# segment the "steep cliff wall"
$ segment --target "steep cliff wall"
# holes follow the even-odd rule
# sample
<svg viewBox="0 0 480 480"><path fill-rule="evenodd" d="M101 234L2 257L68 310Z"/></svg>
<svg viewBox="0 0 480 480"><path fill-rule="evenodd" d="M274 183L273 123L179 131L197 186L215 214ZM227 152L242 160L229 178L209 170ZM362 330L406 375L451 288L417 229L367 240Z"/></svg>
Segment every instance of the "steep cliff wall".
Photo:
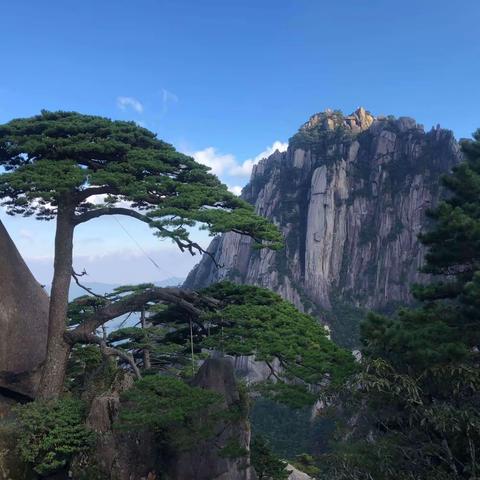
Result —
<svg viewBox="0 0 480 480"><path fill-rule="evenodd" d="M361 108L348 117L331 110L313 116L290 140L288 150L283 153L277 152L260 162L253 170L250 182L243 190L242 197L255 205L257 212L272 219L282 230L286 239L285 250L277 252L252 250L250 239L232 233L214 239L209 248L222 268L217 268L206 255L190 274L186 282L186 287L199 288L223 279L264 286L273 289L300 308L311 312L333 327L334 338L346 345L355 345L355 329L364 309L384 310L411 301L409 290L411 283L421 280L418 269L421 264L424 252L416 237L427 223L425 212L437 202L441 193L440 177L461 159L458 146L451 132L438 127L427 132L411 118L375 117Z"/></svg>

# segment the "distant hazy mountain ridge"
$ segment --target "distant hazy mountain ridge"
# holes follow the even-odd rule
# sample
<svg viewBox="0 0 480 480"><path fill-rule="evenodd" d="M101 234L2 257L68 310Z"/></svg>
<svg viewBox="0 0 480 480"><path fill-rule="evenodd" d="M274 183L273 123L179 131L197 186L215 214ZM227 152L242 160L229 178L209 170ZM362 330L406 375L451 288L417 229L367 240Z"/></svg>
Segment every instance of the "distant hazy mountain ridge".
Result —
<svg viewBox="0 0 480 480"><path fill-rule="evenodd" d="M242 197L256 206L257 212L273 220L284 231L286 248L278 252L253 250L249 239L236 234L226 234L214 239L209 248L222 268L217 268L207 255L186 278L185 287L198 288L223 279L264 286L273 289L300 308L315 314L323 321L332 324L334 337L346 346L355 344L355 331L364 308L385 310L410 301L410 285L422 278L418 271L424 252L416 237L427 223L425 212L437 202L441 194L440 179L460 158L459 148L451 131L437 127L427 132L411 118L376 117L361 108L349 116L330 110L312 116L291 139L287 152L276 152L255 166L249 183L243 190Z"/></svg>

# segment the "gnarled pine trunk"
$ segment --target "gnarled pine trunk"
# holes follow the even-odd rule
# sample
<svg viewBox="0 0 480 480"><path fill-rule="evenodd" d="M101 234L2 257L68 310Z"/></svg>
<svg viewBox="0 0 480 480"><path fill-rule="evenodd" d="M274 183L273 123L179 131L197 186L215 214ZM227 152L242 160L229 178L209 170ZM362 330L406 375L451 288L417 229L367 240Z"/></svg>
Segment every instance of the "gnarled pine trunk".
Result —
<svg viewBox="0 0 480 480"><path fill-rule="evenodd" d="M66 327L68 304L68 297L72 271L74 222L73 221L73 209L65 206L59 206L57 218L55 244L54 275L52 285L50 301L48 334L47 355L39 388L38 397L42 399L54 399L62 394L68 358L72 347L64 338Z"/></svg>

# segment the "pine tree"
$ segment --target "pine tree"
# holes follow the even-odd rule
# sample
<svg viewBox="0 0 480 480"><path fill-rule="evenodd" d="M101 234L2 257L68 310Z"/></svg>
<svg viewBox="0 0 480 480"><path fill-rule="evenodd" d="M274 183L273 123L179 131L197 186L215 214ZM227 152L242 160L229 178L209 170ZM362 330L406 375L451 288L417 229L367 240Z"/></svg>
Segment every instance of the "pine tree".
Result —
<svg viewBox="0 0 480 480"><path fill-rule="evenodd" d="M204 358L214 351L232 356L251 355L257 360L266 362L271 373L267 382L258 386L261 393L294 407L311 406L318 399L317 390L338 385L356 369L352 354L329 341L323 327L313 318L297 310L293 305L267 289L251 286L222 282L195 293L180 292L177 303L170 298L176 289L162 289L163 295L157 298L153 295L158 291L152 284L118 287L107 299L81 297L70 303L69 316L71 329L66 335L71 342L100 342L98 338L84 335L87 324L109 320L130 312L137 312L143 308L149 309L149 326L145 328L130 326L112 331L105 340L105 347L123 352L123 357L131 366L135 363L143 365L142 353L147 347L151 355L152 371L144 373L162 372L177 375L191 375L192 360L195 368L196 360Z"/></svg>
<svg viewBox="0 0 480 480"><path fill-rule="evenodd" d="M61 394L70 347L64 338L68 304L68 293L72 273L72 258L74 230L79 225L104 215L125 215L147 223L158 237L171 239L182 251L203 252L200 246L190 238L188 228L198 223L213 234L232 231L252 236L261 246L280 247L280 233L265 220L255 215L252 207L230 193L209 170L157 138L155 134L131 122L117 121L71 112L43 112L38 116L14 120L0 127L0 166L7 172L0 175L0 197L9 214L35 217L45 220L56 219L54 274L50 298L49 329L47 357L38 395L43 398L54 398ZM130 202L130 207L124 207L124 202Z"/></svg>

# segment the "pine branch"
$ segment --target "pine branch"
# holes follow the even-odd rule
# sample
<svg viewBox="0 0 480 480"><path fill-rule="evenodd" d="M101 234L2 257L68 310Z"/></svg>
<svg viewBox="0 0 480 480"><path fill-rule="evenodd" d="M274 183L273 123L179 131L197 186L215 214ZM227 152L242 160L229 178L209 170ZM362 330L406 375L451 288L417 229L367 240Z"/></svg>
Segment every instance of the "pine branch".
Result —
<svg viewBox="0 0 480 480"><path fill-rule="evenodd" d="M137 379L141 379L142 377L139 369L138 368L132 355L120 349L109 346L103 338L99 337L92 333L84 333L81 335L77 335L76 343L92 344L96 344L100 346L100 350L104 356L117 356L126 361L131 367L134 372ZM68 332L66 335L68 336Z"/></svg>
<svg viewBox="0 0 480 480"><path fill-rule="evenodd" d="M81 274L76 273L72 268L72 276L75 282L80 288L84 290L91 295L97 297L97 298L108 299L106 298L108 297L97 294L94 292L89 288L81 284L78 278L82 276L87 275L87 273L84 269Z"/></svg>
<svg viewBox="0 0 480 480"><path fill-rule="evenodd" d="M66 333L67 341L72 344L76 343L82 339L85 334L89 334L93 332L102 325L111 320L125 314L135 311L139 311L147 304L151 302L163 302L177 305L194 318L198 318L202 314L202 310L199 305L215 308L219 305L219 301L206 297L201 296L194 292L187 290L176 288L164 287L155 287L124 297L117 301L108 304L86 317L84 321L73 330Z"/></svg>

